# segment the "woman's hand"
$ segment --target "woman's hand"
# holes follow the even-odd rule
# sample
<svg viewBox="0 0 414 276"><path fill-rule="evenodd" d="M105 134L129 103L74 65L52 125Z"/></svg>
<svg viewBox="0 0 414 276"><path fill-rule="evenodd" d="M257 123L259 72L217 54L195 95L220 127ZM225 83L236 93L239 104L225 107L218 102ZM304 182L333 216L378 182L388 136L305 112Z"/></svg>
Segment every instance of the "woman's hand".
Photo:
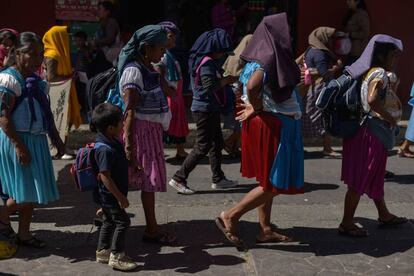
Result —
<svg viewBox="0 0 414 276"><path fill-rule="evenodd" d="M30 164L32 159L30 153L27 149L26 146L22 145L17 145L16 148L16 154L18 158L21 165L26 165Z"/></svg>
<svg viewBox="0 0 414 276"><path fill-rule="evenodd" d="M137 158L131 158L131 160L129 160L129 167L133 168L136 172L140 172L142 169L142 167L136 159Z"/></svg>
<svg viewBox="0 0 414 276"><path fill-rule="evenodd" d="M239 77L235 76L229 76L231 75L224 77L223 77L220 82L220 86L223 87L226 85L229 85L235 83L237 80L238 82Z"/></svg>
<svg viewBox="0 0 414 276"><path fill-rule="evenodd" d="M236 121L237 120L241 122L245 121L259 113L261 111L255 111L252 105L250 104L244 104L239 105L244 108L243 109L237 113Z"/></svg>

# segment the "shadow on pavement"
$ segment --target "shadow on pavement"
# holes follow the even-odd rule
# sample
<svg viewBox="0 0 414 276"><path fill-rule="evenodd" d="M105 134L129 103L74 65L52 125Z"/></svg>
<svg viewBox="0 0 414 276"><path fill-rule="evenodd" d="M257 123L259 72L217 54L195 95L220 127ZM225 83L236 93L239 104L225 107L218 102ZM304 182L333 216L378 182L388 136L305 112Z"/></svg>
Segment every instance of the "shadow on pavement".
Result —
<svg viewBox="0 0 414 276"><path fill-rule="evenodd" d="M235 164L240 163L240 158L234 158L228 155L224 154L223 155L222 160L222 164ZM171 164L169 165L179 166L185 161L181 159L177 159L173 156L169 157L168 154L165 158L166 163ZM209 161L208 157L203 157L199 163L201 165L206 165L210 164Z"/></svg>
<svg viewBox="0 0 414 276"><path fill-rule="evenodd" d="M305 150L304 154L304 158L305 160L318 159L334 159L338 160L342 159L341 157L337 157L337 158L325 156L322 151L307 151ZM342 154L342 151L335 151L337 152L341 154Z"/></svg>
<svg viewBox="0 0 414 276"><path fill-rule="evenodd" d="M322 190L335 190L339 188L339 185L334 184L320 183L311 183L305 182L304 187L305 193L308 193L313 191Z"/></svg>
<svg viewBox="0 0 414 276"><path fill-rule="evenodd" d="M195 194L225 194L242 193L246 193L257 187L257 184L241 184L243 185L239 185L233 188L226 189L208 190L199 190L195 191Z"/></svg>
<svg viewBox="0 0 414 276"><path fill-rule="evenodd" d="M196 194L216 194L223 193L221 194L243 193L247 193L259 185L257 184L242 184L244 185L239 185L234 188L218 190L199 190L194 193ZM339 188L339 185L334 184L320 183L311 183L305 182L304 186L305 192L306 193L307 193L319 190L335 190Z"/></svg>
<svg viewBox="0 0 414 276"><path fill-rule="evenodd" d="M73 182L72 177L69 171L71 165L69 164L59 171L57 182L59 183L58 187L60 195L60 199L57 201L35 209L33 221L37 223L55 223L56 227L70 226L75 225L83 225L92 224L96 211L100 207L93 201L93 196L91 191L82 192L78 190ZM134 216L134 214L129 214L130 218ZM17 220L17 218L12 218L13 220Z"/></svg>
<svg viewBox="0 0 414 276"><path fill-rule="evenodd" d="M178 236L177 244L172 247L162 247L159 245L142 243L141 238L145 226L132 226L127 233L126 247L126 251L135 261L145 263L141 270L158 271L172 269L176 272L185 273L196 273L209 269L211 265L218 266L232 266L246 262L243 258L239 257L236 250L229 250L226 245L223 245L223 237L217 229L213 221L205 220L197 220L193 221L180 221L162 226L167 230L174 233ZM72 263L84 261L95 262L95 253L98 236L97 228L94 228L94 232L90 234L83 232L74 232L55 230L40 230L34 231L35 235L40 239L47 241L49 247L39 250L24 248L20 248L15 258L24 259L28 261L53 255L63 257L67 259Z"/></svg>
<svg viewBox="0 0 414 276"><path fill-rule="evenodd" d="M378 222L367 218L356 218L356 221L360 223L363 227L369 231L370 236L365 238L356 238L339 236L336 228L295 227L288 229L282 229L283 233L291 236L298 240L298 243L294 243L257 245L253 248L258 248L271 249L292 252L311 252L318 256L326 256L363 253L368 256L375 257L382 257L391 255L400 252L404 252L414 247L414 233L412 220L408 223L394 228L382 229L377 228Z"/></svg>
<svg viewBox="0 0 414 276"><path fill-rule="evenodd" d="M395 175L393 182L400 184L406 184L404 185L414 184L414 175L412 174L410 175Z"/></svg>

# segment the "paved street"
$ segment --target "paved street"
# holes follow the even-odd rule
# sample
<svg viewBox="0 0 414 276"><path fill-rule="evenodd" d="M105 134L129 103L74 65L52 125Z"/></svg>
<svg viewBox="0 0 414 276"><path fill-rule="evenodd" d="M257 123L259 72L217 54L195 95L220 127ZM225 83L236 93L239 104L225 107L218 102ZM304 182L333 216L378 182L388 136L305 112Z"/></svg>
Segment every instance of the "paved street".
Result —
<svg viewBox="0 0 414 276"><path fill-rule="evenodd" d="M361 201L356 214L359 223L371 232L371 236L365 239L352 239L339 236L336 231L342 213L345 188L339 181L341 161L324 159L312 148L308 148L305 164L306 193L302 195L277 197L274 201L272 221L282 232L293 236L299 241L285 244L254 244L257 230L257 213L253 211L244 216L241 225L241 233L250 248L249 252L239 252L228 244L213 222L220 211L232 205L243 197L244 193L255 186L255 180L241 178L237 161L225 157L223 168L228 178L239 180L240 186L232 190L214 191L210 189L210 172L207 160L192 173L188 185L198 191L196 195L188 196L178 195L170 188L167 193L157 195L157 213L159 222L178 235L179 241L175 247L165 247L143 244L141 240L144 222L139 192L133 190L129 195L131 205L128 211L132 217L132 225L127 242L127 251L140 265L138 272L142 275L171 275L195 273L205 275L414 275L414 220L398 229L377 229L377 216L374 204L365 197ZM0 261L0 275L13 275L111 275L122 274L112 270L107 266L93 262L97 236L96 228L89 234L96 207L93 203L90 194L76 191L69 175L70 162L54 161L62 199L58 202L36 210L32 228L38 237L48 242L49 248L37 251L21 248L14 259ZM394 155L389 159L388 168L397 175L394 181L386 183L385 194L389 209L396 214L414 218L414 160L402 159ZM178 166L171 157L175 155L172 150L166 150L168 177L172 176Z"/></svg>

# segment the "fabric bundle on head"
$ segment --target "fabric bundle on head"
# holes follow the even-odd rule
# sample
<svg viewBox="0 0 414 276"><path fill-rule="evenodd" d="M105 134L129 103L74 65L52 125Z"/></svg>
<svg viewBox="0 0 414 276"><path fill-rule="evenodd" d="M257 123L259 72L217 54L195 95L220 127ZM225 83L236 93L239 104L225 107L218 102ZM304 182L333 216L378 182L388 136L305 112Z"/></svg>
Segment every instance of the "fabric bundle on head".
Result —
<svg viewBox="0 0 414 276"><path fill-rule="evenodd" d="M372 67L373 57L375 50L375 45L378 43L388 43L392 44L401 51L403 51L403 46L402 41L393 37L386 35L382 34L378 34L373 36L364 50L360 58L351 65L346 67L345 71L347 71L353 78L357 78L361 76L365 73Z"/></svg>
<svg viewBox="0 0 414 276"><path fill-rule="evenodd" d="M248 44L252 37L252 34L249 34L244 37L243 38L239 44L235 49L234 52L234 56L232 56L228 57L223 66L225 73L223 74L227 75L236 76L240 76L241 73L244 66L244 64L240 58L241 53L242 53Z"/></svg>
<svg viewBox="0 0 414 276"><path fill-rule="evenodd" d="M199 36L192 47L190 51L189 61L188 63L191 76L195 76L195 72L198 66L204 57L214 53L226 53L233 56L233 48L230 37L226 31L219 28L217 28L210 31L205 32Z"/></svg>
<svg viewBox="0 0 414 276"><path fill-rule="evenodd" d="M57 74L64 76L68 76L72 75L72 69L70 57L69 35L66 26L54 26L46 32L43 38L44 48L44 57L52 58L58 61Z"/></svg>
<svg viewBox="0 0 414 276"><path fill-rule="evenodd" d="M158 25L163 26L168 32L172 32L177 35L181 32L180 31L178 27L173 22L169 21L165 21L158 23Z"/></svg>
<svg viewBox="0 0 414 276"><path fill-rule="evenodd" d="M254 61L260 64L266 72L275 102L282 102L286 100L290 97L294 87L300 82L300 70L293 58L288 22L286 12L278 14L264 17L262 21L258 26L245 50L241 53L241 58L247 62Z"/></svg>
<svg viewBox="0 0 414 276"><path fill-rule="evenodd" d="M122 49L119 56L118 65L118 69L120 74L122 74L123 69L128 63L137 59L141 55L141 51L145 45L166 44L167 40L167 32L163 26L157 25L148 25L136 31L126 45Z"/></svg>
<svg viewBox="0 0 414 276"><path fill-rule="evenodd" d="M331 50L328 46L330 42L331 39L335 33L335 29L334 28L326 27L319 27L312 31L308 38L308 40L309 46L313 47L313 48L327 51L331 57L336 59L336 56Z"/></svg>

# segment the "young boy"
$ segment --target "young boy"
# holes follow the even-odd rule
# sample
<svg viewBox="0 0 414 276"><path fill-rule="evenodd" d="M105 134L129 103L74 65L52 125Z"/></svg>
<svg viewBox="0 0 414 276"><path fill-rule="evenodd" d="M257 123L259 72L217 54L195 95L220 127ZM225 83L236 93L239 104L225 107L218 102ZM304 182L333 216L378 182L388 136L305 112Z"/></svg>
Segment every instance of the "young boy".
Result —
<svg viewBox="0 0 414 276"><path fill-rule="evenodd" d="M130 225L130 220L125 210L130 205L127 198L128 188L128 162L125 155L123 146L119 140L123 127L122 116L122 111L117 107L108 103L104 103L97 106L92 113L92 118L91 129L97 132L96 143L103 143L95 151L95 159L98 172L98 195L103 213L103 223L100 230L98 245L96 253L96 261L100 263L106 263L115 269L126 271L133 270L138 266L124 253L125 241L125 234Z"/></svg>

